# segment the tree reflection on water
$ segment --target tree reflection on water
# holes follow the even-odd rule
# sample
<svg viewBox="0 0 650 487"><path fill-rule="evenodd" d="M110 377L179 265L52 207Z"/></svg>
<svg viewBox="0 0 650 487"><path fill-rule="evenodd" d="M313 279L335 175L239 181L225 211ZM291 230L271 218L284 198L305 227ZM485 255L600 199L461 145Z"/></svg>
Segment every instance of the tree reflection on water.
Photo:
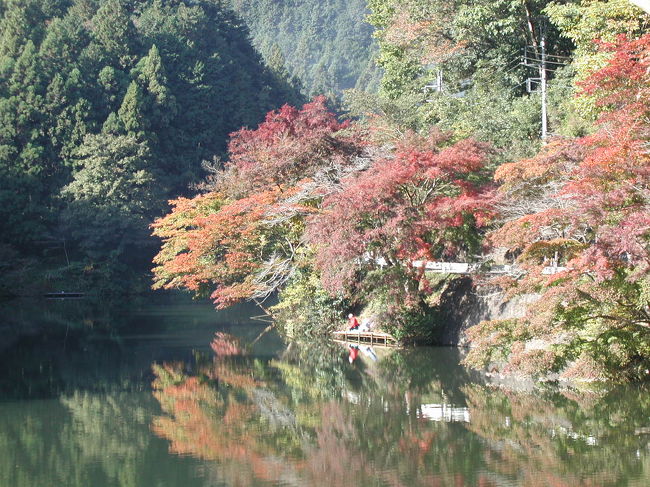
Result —
<svg viewBox="0 0 650 487"><path fill-rule="evenodd" d="M256 485L269 484L346 486L350 485L429 486L555 485L560 486L640 485L650 478L649 429L650 396L647 389L622 389L601 393L575 395L552 388L533 392L512 392L479 383L458 366L455 351L414 350L380 354L379 361L360 360L350 365L345 347L291 345L277 360L262 360L245 354L241 345L233 338L220 333L213 344L214 356L198 358L195 364L169 363L154 366L154 394L164 411L152 423L155 434L168 440L173 453L216 462L213 474L230 485Z"/></svg>
<svg viewBox="0 0 650 487"><path fill-rule="evenodd" d="M647 388L621 389L598 393L576 394L570 392L548 391L544 393L517 393L471 385L464 389L473 418L468 428L485 439L484 461L490 470L504 473L509 477L516 476L526 486L558 486L633 485L635 479L650 480L650 430L645 429L650 423L650 392Z"/></svg>

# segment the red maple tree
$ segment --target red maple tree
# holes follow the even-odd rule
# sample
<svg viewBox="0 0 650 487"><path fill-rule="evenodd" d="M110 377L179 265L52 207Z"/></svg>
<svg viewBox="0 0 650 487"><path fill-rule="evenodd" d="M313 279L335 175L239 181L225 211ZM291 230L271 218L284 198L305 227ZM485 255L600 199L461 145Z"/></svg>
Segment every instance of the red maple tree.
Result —
<svg viewBox="0 0 650 487"><path fill-rule="evenodd" d="M155 234L163 239L161 251L154 260L155 287L174 288L182 287L212 298L218 307L224 307L246 298L264 298L283 284L292 275L294 255L301 245L305 215L315 212L321 197L323 184L336 184L335 173L360 154L363 144L358 131L353 130L348 123L339 123L333 114L326 109L324 97L318 97L301 109L286 106L269 114L256 130L243 129L233 134L229 147L230 160L212 182L211 190L192 199L182 198L172 202L172 212L152 224ZM326 183L313 184L313 178L319 178Z"/></svg>
<svg viewBox="0 0 650 487"><path fill-rule="evenodd" d="M416 269L411 265L413 260L434 260L442 258L465 259L478 228L483 227L490 215L490 208L486 203L484 187L478 177L486 162L489 151L486 145L470 139L451 144L448 135L433 131L429 137L421 137L411 133L399 141L395 150L387 150L377 156L368 170L356 173L344 179L340 191L327 197L323 204L323 211L311 218L307 231L308 238L317 248L317 262L322 274L325 287L333 291L340 291L357 282L356 274L361 270L384 265L405 272L413 290L417 290L419 281L424 281L423 267ZM402 286L395 282L395 290Z"/></svg>
<svg viewBox="0 0 650 487"><path fill-rule="evenodd" d="M621 37L616 44L607 44L602 48L614 51L608 64L583 83L586 93L596 95L603 112L594 134L579 139L559 141L548 146L535 158L504 165L495 174L502 184L499 193L504 225L490 235L493 245L508 248L523 271L523 278L509 281L511 293L538 292L543 295L523 319L484 323L471 332L477 346L467 360L478 365L499 357L506 360L510 369L524 370L534 361L537 372L567 368L567 375L573 375L576 367L599 364L597 376L603 377L618 371L633 378L645 373L650 361L650 159L647 147L650 140L650 35L631 41ZM548 276L543 267L560 266L561 271Z"/></svg>

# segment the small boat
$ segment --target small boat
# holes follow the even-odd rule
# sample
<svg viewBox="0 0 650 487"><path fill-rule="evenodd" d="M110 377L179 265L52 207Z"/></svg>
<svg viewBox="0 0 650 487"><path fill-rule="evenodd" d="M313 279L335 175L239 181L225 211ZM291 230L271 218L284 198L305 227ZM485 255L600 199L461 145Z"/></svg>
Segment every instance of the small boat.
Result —
<svg viewBox="0 0 650 487"><path fill-rule="evenodd" d="M71 292L59 291L61 292L45 293L44 296L45 298L52 299L60 299L75 298L79 298L84 297L85 294L81 292Z"/></svg>

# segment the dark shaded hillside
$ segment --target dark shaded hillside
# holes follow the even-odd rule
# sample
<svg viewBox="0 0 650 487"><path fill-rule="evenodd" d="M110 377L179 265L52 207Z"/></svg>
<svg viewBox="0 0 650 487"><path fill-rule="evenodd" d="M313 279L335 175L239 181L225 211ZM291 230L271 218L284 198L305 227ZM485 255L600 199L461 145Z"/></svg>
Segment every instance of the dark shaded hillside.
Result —
<svg viewBox="0 0 650 487"><path fill-rule="evenodd" d="M42 256L53 253L64 267L53 271L53 277L62 272L99 275L99 270L139 266L149 239L148 223L163 211L167 199L187 191L188 185L202 178L201 162L223 154L228 134L242 126L255 126L266 112L298 97L287 83L265 67L249 42L248 30L224 2L213 0L174 1L158 0L2 0L0 6L0 257L10 271L25 267L19 256Z"/></svg>

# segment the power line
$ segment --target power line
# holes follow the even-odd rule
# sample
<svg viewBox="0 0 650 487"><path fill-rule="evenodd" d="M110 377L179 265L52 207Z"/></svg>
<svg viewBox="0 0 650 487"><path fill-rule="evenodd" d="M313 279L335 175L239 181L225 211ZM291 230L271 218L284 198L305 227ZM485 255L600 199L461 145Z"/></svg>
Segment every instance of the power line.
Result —
<svg viewBox="0 0 650 487"><path fill-rule="evenodd" d="M541 54L536 46L530 46L528 45L523 48L524 53L524 57L528 57L529 56L529 52L536 57L537 57ZM546 58L550 58L563 59L569 60L574 59L570 56L567 56L551 54L546 53Z"/></svg>
<svg viewBox="0 0 650 487"><path fill-rule="evenodd" d="M542 63L541 59L532 58L528 57L521 58L525 61L533 62L538 63ZM559 62L547 60L546 58L545 63L548 64L553 64L562 66L566 66L568 63ZM532 67L538 67L536 66L529 66Z"/></svg>
<svg viewBox="0 0 650 487"><path fill-rule="evenodd" d="M537 50L534 46L526 46L524 49L524 57L530 57L534 55L537 59L539 54ZM574 58L570 56L565 56L549 54L547 52L546 56L547 58L564 59L568 61L572 60Z"/></svg>
<svg viewBox="0 0 650 487"><path fill-rule="evenodd" d="M572 56L568 56L549 54L547 52L546 56L549 57L561 59L572 60L573 58Z"/></svg>
<svg viewBox="0 0 650 487"><path fill-rule="evenodd" d="M518 58L508 64L504 69L503 73L506 74L511 72L516 69L523 64L519 58Z"/></svg>

